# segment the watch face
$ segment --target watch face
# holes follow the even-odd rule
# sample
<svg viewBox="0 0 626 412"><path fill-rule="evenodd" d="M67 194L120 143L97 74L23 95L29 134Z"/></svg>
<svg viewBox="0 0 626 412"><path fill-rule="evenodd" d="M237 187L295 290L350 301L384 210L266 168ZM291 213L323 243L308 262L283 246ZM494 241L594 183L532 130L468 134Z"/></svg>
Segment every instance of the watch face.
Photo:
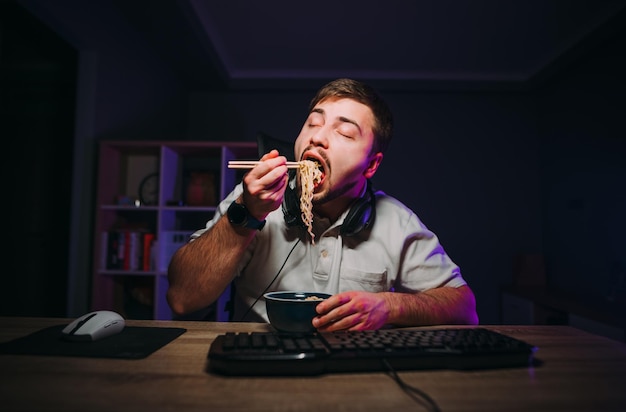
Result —
<svg viewBox="0 0 626 412"><path fill-rule="evenodd" d="M262 230L265 224L265 220L259 221L250 215L246 207L245 206L234 201L229 207L227 213L229 221L232 225L240 226L252 229Z"/></svg>
<svg viewBox="0 0 626 412"><path fill-rule="evenodd" d="M139 199L142 205L158 205L159 173L154 173L147 176L140 182L139 191Z"/></svg>
<svg viewBox="0 0 626 412"><path fill-rule="evenodd" d="M243 225L246 221L247 216L247 212L244 206L235 202L233 202L229 208L228 213L229 221L234 224L239 225Z"/></svg>

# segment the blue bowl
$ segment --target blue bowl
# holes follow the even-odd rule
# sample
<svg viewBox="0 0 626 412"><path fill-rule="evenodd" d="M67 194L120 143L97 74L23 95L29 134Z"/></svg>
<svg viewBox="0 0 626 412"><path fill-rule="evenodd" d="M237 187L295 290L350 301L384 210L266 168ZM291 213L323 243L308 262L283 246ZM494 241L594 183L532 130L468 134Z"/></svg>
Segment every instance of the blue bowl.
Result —
<svg viewBox="0 0 626 412"><path fill-rule="evenodd" d="M331 296L325 293L315 292L283 291L278 292L272 292L264 294L267 313L271 324L278 332L297 333L311 333L316 331L312 324L312 319L317 315L315 308L319 302Z"/></svg>

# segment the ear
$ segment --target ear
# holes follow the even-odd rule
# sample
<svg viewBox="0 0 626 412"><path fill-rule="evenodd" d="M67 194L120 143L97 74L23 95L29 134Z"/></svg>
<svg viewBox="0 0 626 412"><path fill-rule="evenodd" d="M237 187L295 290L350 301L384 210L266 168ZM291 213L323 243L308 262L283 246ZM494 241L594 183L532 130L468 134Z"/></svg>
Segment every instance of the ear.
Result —
<svg viewBox="0 0 626 412"><path fill-rule="evenodd" d="M383 153L381 152L377 152L377 153L371 156L369 162L368 166L364 173L364 178L365 176L368 180L369 179L374 176L383 158Z"/></svg>

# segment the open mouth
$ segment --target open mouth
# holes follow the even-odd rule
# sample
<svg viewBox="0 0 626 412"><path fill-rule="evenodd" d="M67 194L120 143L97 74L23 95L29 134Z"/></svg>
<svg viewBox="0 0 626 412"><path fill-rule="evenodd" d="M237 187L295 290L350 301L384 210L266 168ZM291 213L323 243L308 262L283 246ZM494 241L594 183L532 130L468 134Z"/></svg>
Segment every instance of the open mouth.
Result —
<svg viewBox="0 0 626 412"><path fill-rule="evenodd" d="M316 166L322 175L319 178L314 180L314 186L315 188L319 186L323 183L324 180L326 175L323 162L319 159L315 157L309 156L303 158L303 160L311 161L311 162L315 163Z"/></svg>

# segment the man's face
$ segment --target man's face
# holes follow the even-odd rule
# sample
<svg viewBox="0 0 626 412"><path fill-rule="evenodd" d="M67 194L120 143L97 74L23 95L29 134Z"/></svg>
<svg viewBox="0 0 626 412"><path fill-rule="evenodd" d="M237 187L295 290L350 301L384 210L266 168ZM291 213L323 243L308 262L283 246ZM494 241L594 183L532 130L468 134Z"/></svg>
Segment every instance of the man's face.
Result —
<svg viewBox="0 0 626 412"><path fill-rule="evenodd" d="M307 159L319 162L324 174L323 180L315 189L313 202L318 205L322 203L342 197L352 199L360 195L366 180L374 174L382 157L381 153L371 154L372 147L374 142L374 118L370 109L365 105L348 98L333 98L321 102L316 105L307 118L295 143L295 153L297 158L301 160Z"/></svg>

